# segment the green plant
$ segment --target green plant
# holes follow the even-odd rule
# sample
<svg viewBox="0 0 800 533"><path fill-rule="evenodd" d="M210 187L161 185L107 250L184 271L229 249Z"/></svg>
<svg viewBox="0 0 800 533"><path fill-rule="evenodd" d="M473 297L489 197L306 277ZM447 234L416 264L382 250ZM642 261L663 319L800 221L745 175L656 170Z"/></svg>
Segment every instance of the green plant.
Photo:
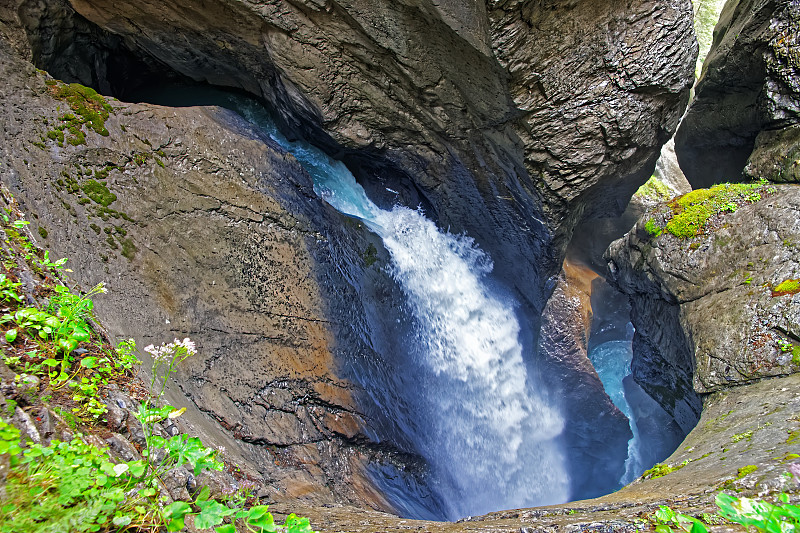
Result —
<svg viewBox="0 0 800 533"><path fill-rule="evenodd" d="M800 527L800 506L788 504L788 494L782 493L779 497L780 505L773 504L766 501L750 499L745 497L737 498L722 492L716 495L716 502L720 509L720 514L729 521L737 523L749 528L753 527L760 531L768 533L781 533L795 531Z"/></svg>
<svg viewBox="0 0 800 533"><path fill-rule="evenodd" d="M169 532L182 530L187 515L194 515L194 526L200 529L215 528L216 533L236 533L235 521L239 520L252 533L270 533L278 531L278 527L289 533L313 533L307 518L300 518L293 514L289 515L282 526L276 525L266 506L256 506L246 509L244 505L246 498L235 498L223 503L209 497L209 490L206 486L200 492L193 503L200 511L195 511L187 502L177 501L165 507L162 512L162 518ZM205 469L222 469L223 465L216 458L217 451L206 447L198 438L180 434L167 439L154 434L154 425L164 419L181 417L186 408L176 409L172 406L152 407L150 401L146 401L140 407L136 416L143 426L146 444L143 454L146 458L146 485L153 485L155 479L170 469L189 464L197 475ZM181 340L176 339L171 343L159 346L149 345L145 349L153 358L152 378L150 383L153 402L158 402L163 395L168 381L179 363L196 354L195 344L188 338ZM158 449L166 451L166 457L159 462L155 460ZM136 348L132 339L125 343L125 350L132 351Z"/></svg>
<svg viewBox="0 0 800 533"><path fill-rule="evenodd" d="M71 136L65 140L70 144L76 146L85 143L85 135L81 128L86 125L99 134L105 136L109 135L105 122L113 108L105 101L104 97L98 94L92 89L75 83L67 85L54 80L46 80L49 91L54 98L67 101L73 113L64 114L60 118L61 123L48 133L48 138L57 141L62 147L65 139L64 130L68 131Z"/></svg>
<svg viewBox="0 0 800 533"><path fill-rule="evenodd" d="M88 179L81 187L82 191L94 202L105 207L107 207L117 199L116 195L110 191L106 185L93 179Z"/></svg>
<svg viewBox="0 0 800 533"><path fill-rule="evenodd" d="M733 212L737 210L738 206L746 202L756 202L762 198L758 191L765 185L760 182L753 184L724 184L716 185L708 189L698 189L671 201L668 205L672 212L672 218L667 222L666 230L675 236L682 239L692 238L705 231L707 223L712 216L725 212Z"/></svg>
<svg viewBox="0 0 800 533"><path fill-rule="evenodd" d="M749 442L752 438L754 431L751 430L737 434L732 435L731 440L734 444L743 440L748 440Z"/></svg>
<svg viewBox="0 0 800 533"><path fill-rule="evenodd" d="M654 515L653 520L655 523L655 531L658 533L672 533L676 531L684 531L688 533L707 533L708 530L701 520L692 517L684 514L677 513L668 506L660 506Z"/></svg>
<svg viewBox="0 0 800 533"><path fill-rule="evenodd" d="M645 229L649 235L655 238L659 236L663 233L663 229L657 225L657 223L651 218L646 221L645 225Z"/></svg>
<svg viewBox="0 0 800 533"><path fill-rule="evenodd" d="M643 478L651 479L655 479L669 474L682 468L691 462L691 460L686 460L681 463L675 466L671 466L666 464L656 464L651 468L645 471L642 475Z"/></svg>
<svg viewBox="0 0 800 533"><path fill-rule="evenodd" d="M78 344L89 340L91 329L85 321L91 317L93 306L92 297L98 294L103 294L107 292L102 281L82 296L77 296L71 293L68 288L62 285L54 288L56 295L52 297L48 309L56 312L61 321L59 326L54 335L54 340L57 346L67 354L77 348Z"/></svg>
<svg viewBox="0 0 800 533"><path fill-rule="evenodd" d="M62 269L68 272L72 271L64 268L68 258L63 258L59 259L54 262L50 261L49 251L45 250L43 258L40 262L40 265L43 269L52 271L52 272L56 273Z"/></svg>
<svg viewBox="0 0 800 533"><path fill-rule="evenodd" d="M18 282L14 282L4 274L0 274L0 299L7 302L14 301L18 303L22 303L22 298L17 290L22 284Z"/></svg>
<svg viewBox="0 0 800 533"><path fill-rule="evenodd" d="M55 440L48 446L30 443L23 453L20 446L19 431L0 420L0 452L9 454L11 468L6 482L6 495L0 508L0 533L53 532L59 531L88 532L116 529L133 524L141 528L157 525L159 517L155 493L149 495L130 491L138 484L144 472L142 461L114 464L103 451L85 443L78 437L68 443Z"/></svg>

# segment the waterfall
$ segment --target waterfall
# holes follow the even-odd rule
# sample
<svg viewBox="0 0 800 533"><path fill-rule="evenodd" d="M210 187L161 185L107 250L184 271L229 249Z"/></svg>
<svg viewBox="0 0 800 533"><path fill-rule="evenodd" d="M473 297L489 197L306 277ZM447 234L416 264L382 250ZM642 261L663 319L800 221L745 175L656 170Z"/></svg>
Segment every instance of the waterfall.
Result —
<svg viewBox="0 0 800 533"><path fill-rule="evenodd" d="M404 428L417 433L408 437L429 464L432 490L440 499L447 518L452 519L502 509L565 502L569 496L565 462L554 440L564 428L560 414L542 400L525 365L515 302L494 294L486 281L494 265L491 260L469 237L442 231L420 211L398 205L386 211L373 203L342 162L336 161L306 143L287 141L258 108L248 107L240 111L250 121L260 125L285 149L293 154L313 177L315 193L342 213L358 218L380 237L392 260L387 270L400 287L415 327L407 348L411 364L403 370L413 373L413 410L414 424Z"/></svg>

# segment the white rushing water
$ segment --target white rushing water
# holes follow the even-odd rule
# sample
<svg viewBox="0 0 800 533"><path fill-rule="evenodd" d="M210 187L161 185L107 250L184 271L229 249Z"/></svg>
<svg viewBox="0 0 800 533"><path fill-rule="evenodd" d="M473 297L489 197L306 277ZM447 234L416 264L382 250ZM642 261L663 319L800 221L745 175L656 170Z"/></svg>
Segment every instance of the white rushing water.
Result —
<svg viewBox="0 0 800 533"><path fill-rule="evenodd" d="M443 232L420 211L397 205L388 211L375 205L342 162L333 160L309 144L289 142L262 116L254 116L258 109L244 110L251 121L267 127L271 136L298 159L313 177L315 192L340 212L360 219L381 238L391 257L389 272L401 288L414 321L415 335L408 352L412 353L415 390L409 392L415 396L418 435L408 436L431 466L433 491L439 495L449 519L509 508L564 502L569 498L569 481L564 460L554 440L563 431L563 420L558 412L543 402L529 376L524 362L515 302L495 296L485 282L494 265L469 237Z"/></svg>

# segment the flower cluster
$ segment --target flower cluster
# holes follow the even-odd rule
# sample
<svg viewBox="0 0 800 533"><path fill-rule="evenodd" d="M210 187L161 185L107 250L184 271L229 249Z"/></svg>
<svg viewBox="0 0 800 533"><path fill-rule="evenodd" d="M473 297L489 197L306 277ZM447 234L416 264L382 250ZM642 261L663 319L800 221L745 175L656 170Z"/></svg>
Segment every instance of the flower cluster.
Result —
<svg viewBox="0 0 800 533"><path fill-rule="evenodd" d="M155 347L151 344L143 349L152 355L155 361L164 363L179 362L197 353L195 347L195 343L188 338L183 339L183 341L176 339L171 343Z"/></svg>

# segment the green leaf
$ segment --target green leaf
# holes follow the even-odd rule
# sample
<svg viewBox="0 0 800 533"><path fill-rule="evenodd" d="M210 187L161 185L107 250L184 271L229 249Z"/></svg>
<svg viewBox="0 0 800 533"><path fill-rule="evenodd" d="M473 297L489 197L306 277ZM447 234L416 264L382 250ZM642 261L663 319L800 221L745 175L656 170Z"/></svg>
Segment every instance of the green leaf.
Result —
<svg viewBox="0 0 800 533"><path fill-rule="evenodd" d="M293 513L287 517L283 526L286 528L286 533L314 533L310 526L309 519L304 517L298 517Z"/></svg>
<svg viewBox="0 0 800 533"><path fill-rule="evenodd" d="M662 524L655 526L655 532L658 533L674 533L672 528L666 525Z"/></svg>
<svg viewBox="0 0 800 533"><path fill-rule="evenodd" d="M690 531L690 533L708 533L708 530L704 524L703 524L699 521L694 521L692 527Z"/></svg>
<svg viewBox="0 0 800 533"><path fill-rule="evenodd" d="M58 347L62 349L64 352L68 353L73 351L78 347L78 342L72 338L62 339L57 340Z"/></svg>
<svg viewBox="0 0 800 533"><path fill-rule="evenodd" d="M120 527L129 525L132 521L132 518L129 516L117 516L113 518L112 523L117 526Z"/></svg>
<svg viewBox="0 0 800 533"><path fill-rule="evenodd" d="M201 502L197 504L201 511L195 518L194 523L196 528L201 529L206 529L221 524L224 517L235 513L236 509L232 509L212 499Z"/></svg>
<svg viewBox="0 0 800 533"><path fill-rule="evenodd" d="M274 519L271 513L267 512L268 506L263 505L251 507L246 513L245 518L249 525L259 529L262 532L272 533L276 531L277 529L274 523Z"/></svg>
<svg viewBox="0 0 800 533"><path fill-rule="evenodd" d="M16 340L18 333L17 329L16 328L8 330L5 334L5 338L8 343L12 343Z"/></svg>
<svg viewBox="0 0 800 533"><path fill-rule="evenodd" d="M80 365L86 368L91 369L96 367L97 365L97 357L86 357L80 361Z"/></svg>
<svg viewBox="0 0 800 533"><path fill-rule="evenodd" d="M210 495L210 488L207 486L203 486L200 492L196 498L195 503L198 503L203 502L209 499Z"/></svg>
<svg viewBox="0 0 800 533"><path fill-rule="evenodd" d="M147 468L147 466L144 461L133 461L128 463L129 469L132 476L136 478L139 478L143 476Z"/></svg>
<svg viewBox="0 0 800 533"><path fill-rule="evenodd" d="M660 521L665 522L672 522L676 521L677 515L672 509L667 506L661 505L655 513L655 518Z"/></svg>
<svg viewBox="0 0 800 533"><path fill-rule="evenodd" d="M167 524L167 532L177 532L184 528L184 518L191 511L191 507L188 503L181 501L176 501L162 508L162 515Z"/></svg>
<svg viewBox="0 0 800 533"><path fill-rule="evenodd" d="M215 532L218 533L236 533L236 529L234 524L227 524L222 526L215 528Z"/></svg>

